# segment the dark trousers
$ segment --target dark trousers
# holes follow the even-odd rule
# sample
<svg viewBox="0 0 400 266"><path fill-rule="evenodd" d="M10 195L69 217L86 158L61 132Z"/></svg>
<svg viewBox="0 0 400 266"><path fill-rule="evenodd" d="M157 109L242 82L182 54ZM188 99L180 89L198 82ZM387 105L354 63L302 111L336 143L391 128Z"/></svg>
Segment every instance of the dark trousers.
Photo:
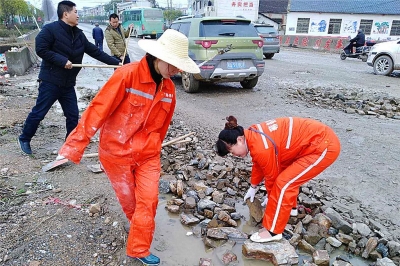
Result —
<svg viewBox="0 0 400 266"><path fill-rule="evenodd" d="M126 64L130 63L130 58L128 54L125 55L124 64ZM120 58L116 56L113 56L120 61L121 62L122 62Z"/></svg>
<svg viewBox="0 0 400 266"><path fill-rule="evenodd" d="M35 134L40 123L45 117L48 112L54 103L57 101L59 102L62 108L64 115L66 118L66 126L67 132L66 136L68 136L71 132L77 125L79 117L79 112L77 103L77 99L75 91L74 86L67 87L63 87L55 85L49 82L41 81L39 87L39 92L38 97L36 101L36 105L32 109L27 118L24 124L22 134L18 137L22 141L30 141Z"/></svg>
<svg viewBox="0 0 400 266"><path fill-rule="evenodd" d="M100 40L95 40L95 44L102 52L103 50L103 40L102 39Z"/></svg>
<svg viewBox="0 0 400 266"><path fill-rule="evenodd" d="M353 53L353 47L357 47L355 48L360 47L364 45L350 42L344 49L346 53L351 54L349 53Z"/></svg>

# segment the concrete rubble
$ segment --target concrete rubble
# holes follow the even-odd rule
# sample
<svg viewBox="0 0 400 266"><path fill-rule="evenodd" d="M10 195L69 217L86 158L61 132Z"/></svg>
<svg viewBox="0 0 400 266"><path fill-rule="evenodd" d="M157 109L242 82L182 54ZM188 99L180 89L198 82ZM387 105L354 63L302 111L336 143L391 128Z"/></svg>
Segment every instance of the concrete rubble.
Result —
<svg viewBox="0 0 400 266"><path fill-rule="evenodd" d="M369 93L360 88L338 88L334 87L330 88L316 86L310 88L296 87L290 88L289 97L290 97L304 101L310 104L319 106L330 109L338 109L350 114L367 115L379 117L385 117L395 119L400 119L400 99L398 98L382 94L373 93Z"/></svg>
<svg viewBox="0 0 400 266"><path fill-rule="evenodd" d="M400 241L390 233L394 225L381 224L378 218L369 213L367 208L354 201L351 197L338 199L329 190L323 179L315 179L301 187L301 191L298 197L298 216L290 218L281 241L263 244L250 242L248 235L237 229L238 222L250 219L251 224L260 227L264 208L260 205L265 196L265 187L260 188L253 203L247 201L250 217L243 217L235 208L235 203L240 203L249 186L248 179L251 172L251 161L230 157L222 158L217 156L215 152L208 147L213 147L212 140L204 138L200 135L196 135L189 142L164 148L162 152L162 173L160 183L160 191L174 195L167 203L166 210L172 213L179 213L181 223L194 228L200 228L199 233L206 247L215 249L231 240L242 244L242 252L245 257L252 259L269 261L276 265L293 265L299 263L298 251L309 255L312 261L302 261L303 265L328 265L333 251L339 249L350 256L356 256L375 262L375 265L400 265ZM190 130L179 124L170 126L170 139L186 133ZM333 265L352 265L343 254L334 261ZM202 258L198 265L212 265L210 260Z"/></svg>

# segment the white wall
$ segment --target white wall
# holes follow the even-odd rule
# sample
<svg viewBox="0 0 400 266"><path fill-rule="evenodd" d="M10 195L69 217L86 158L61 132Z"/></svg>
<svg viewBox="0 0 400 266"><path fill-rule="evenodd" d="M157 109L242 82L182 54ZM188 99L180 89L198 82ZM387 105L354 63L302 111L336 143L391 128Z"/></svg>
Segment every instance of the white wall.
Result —
<svg viewBox="0 0 400 266"><path fill-rule="evenodd" d="M207 7L208 0L203 0L199 1L193 0L189 5L189 7L193 7L193 3L195 3L194 8L190 13L194 15L199 15L203 14L206 16L229 17L242 16L255 22L258 18L258 14L259 0L245 0L247 1L239 0L211 0L213 6Z"/></svg>
<svg viewBox="0 0 400 266"><path fill-rule="evenodd" d="M400 16L392 15L355 14L327 13L291 12L287 14L286 35L298 35L321 36L326 36L345 37L349 36L353 37L356 36L357 29L359 28L361 19L373 20L371 34L366 34L366 37L375 40L385 40L389 38L393 40L400 39L400 36L390 36L391 25L393 20L400 20ZM310 18L309 33L296 33L297 21L298 18ZM339 34L328 34L329 20L331 19L342 19L341 29ZM384 25L379 32L377 26ZM314 26L310 25L314 24Z"/></svg>

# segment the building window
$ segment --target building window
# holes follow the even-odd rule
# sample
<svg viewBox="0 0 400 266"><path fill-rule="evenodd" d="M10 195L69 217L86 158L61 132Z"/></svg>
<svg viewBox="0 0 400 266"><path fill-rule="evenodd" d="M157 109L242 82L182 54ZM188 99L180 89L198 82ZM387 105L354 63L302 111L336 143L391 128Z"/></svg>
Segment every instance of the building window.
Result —
<svg viewBox="0 0 400 266"><path fill-rule="evenodd" d="M390 36L400 36L400 20L393 20L391 29L390 34Z"/></svg>
<svg viewBox="0 0 400 266"><path fill-rule="evenodd" d="M328 34L339 34L340 32L341 27L342 19L330 19L329 23Z"/></svg>
<svg viewBox="0 0 400 266"><path fill-rule="evenodd" d="M310 21L310 18L298 18L297 22L297 26L296 33L308 33Z"/></svg>
<svg viewBox="0 0 400 266"><path fill-rule="evenodd" d="M360 29L362 29L365 34L370 35L372 30L372 26L373 20L367 20L361 19L360 24Z"/></svg>

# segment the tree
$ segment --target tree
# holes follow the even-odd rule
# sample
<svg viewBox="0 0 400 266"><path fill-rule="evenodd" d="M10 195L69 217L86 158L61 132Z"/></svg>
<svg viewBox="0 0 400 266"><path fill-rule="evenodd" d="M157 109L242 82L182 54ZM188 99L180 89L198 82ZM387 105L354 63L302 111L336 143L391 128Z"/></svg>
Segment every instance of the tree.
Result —
<svg viewBox="0 0 400 266"><path fill-rule="evenodd" d="M106 14L117 13L117 3L121 3L121 0L110 0L110 2L104 5L104 9L106 13Z"/></svg>
<svg viewBox="0 0 400 266"><path fill-rule="evenodd" d="M155 0L148 0L150 3L152 8L153 7L154 8L158 8L159 6L158 2Z"/></svg>
<svg viewBox="0 0 400 266"><path fill-rule="evenodd" d="M23 0L12 0L14 1L6 0L0 0L0 8L2 17L4 17L5 22L14 21L15 15L28 15L29 13L29 8L27 3Z"/></svg>
<svg viewBox="0 0 400 266"><path fill-rule="evenodd" d="M181 16L182 16L182 11L178 10L170 9L172 10L164 10L164 17L168 22L172 22L173 21L177 18Z"/></svg>

